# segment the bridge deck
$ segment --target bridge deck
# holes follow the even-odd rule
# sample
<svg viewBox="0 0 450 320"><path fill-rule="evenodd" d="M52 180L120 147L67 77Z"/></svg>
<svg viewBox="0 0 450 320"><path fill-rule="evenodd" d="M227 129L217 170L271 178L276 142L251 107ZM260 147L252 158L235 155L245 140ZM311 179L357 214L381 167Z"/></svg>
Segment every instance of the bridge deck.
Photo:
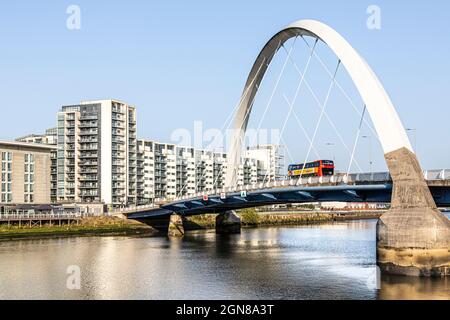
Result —
<svg viewBox="0 0 450 320"><path fill-rule="evenodd" d="M165 216L175 213L186 216L209 213L216 213L231 210L278 204L321 202L391 202L392 184L390 180L367 181L357 180L344 182L343 180L330 178L326 181L315 179L307 179L304 184L298 186L290 181L275 182L268 187L258 189L259 185L255 185L228 192L221 190L209 194L205 197L200 195L193 198L182 198L156 206L137 207L119 211L132 219L136 219ZM450 206L450 180L429 180L428 185L438 206Z"/></svg>

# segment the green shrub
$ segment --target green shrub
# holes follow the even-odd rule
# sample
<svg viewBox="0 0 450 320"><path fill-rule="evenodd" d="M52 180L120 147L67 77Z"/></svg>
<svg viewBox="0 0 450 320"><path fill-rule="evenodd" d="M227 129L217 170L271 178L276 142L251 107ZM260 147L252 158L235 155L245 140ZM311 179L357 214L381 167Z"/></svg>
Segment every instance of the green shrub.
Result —
<svg viewBox="0 0 450 320"><path fill-rule="evenodd" d="M250 208L248 209L244 209L240 211L241 221L243 224L248 225L258 225L260 221L260 217L259 215L254 208Z"/></svg>

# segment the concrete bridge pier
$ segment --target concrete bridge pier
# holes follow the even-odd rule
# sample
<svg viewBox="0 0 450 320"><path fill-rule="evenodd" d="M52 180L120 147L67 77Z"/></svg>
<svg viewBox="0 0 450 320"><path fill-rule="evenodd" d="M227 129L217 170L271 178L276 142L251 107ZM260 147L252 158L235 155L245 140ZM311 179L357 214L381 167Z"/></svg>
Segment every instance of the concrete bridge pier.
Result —
<svg viewBox="0 0 450 320"><path fill-rule="evenodd" d="M216 218L216 233L219 234L239 234L241 231L241 218L237 215L235 211L226 211L224 212L219 214Z"/></svg>
<svg viewBox="0 0 450 320"><path fill-rule="evenodd" d="M380 218L377 227L377 259L378 265L383 272L391 274L417 276L450 276L450 221L438 209L424 178L420 165L415 154L403 147L402 149L386 154L386 160L394 183L392 196L391 209Z"/></svg>
<svg viewBox="0 0 450 320"><path fill-rule="evenodd" d="M170 217L169 225L168 230L168 236L171 237L178 238L183 237L185 233L183 225L183 221L182 216L173 214Z"/></svg>

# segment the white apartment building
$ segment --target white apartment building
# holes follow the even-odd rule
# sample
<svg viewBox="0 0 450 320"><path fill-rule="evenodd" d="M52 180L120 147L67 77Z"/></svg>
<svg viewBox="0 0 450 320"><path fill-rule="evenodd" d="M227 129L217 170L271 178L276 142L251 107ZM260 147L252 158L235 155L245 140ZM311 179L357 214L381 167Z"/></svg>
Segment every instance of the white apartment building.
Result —
<svg viewBox="0 0 450 320"><path fill-rule="evenodd" d="M102 203L112 206L143 205L182 196L194 196L199 193L210 192L224 187L226 173L228 168L227 157L225 153L180 146L174 144L157 142L150 140L136 140L136 111L134 107L116 100L84 101L77 105L63 106L57 116L57 128L47 130L44 135L29 135L16 140L45 144L56 144L57 148L51 153L51 202L56 203ZM279 153L280 147L273 145L266 145L248 149L238 168L237 187L259 183L273 181L282 177L281 171L283 158Z"/></svg>
<svg viewBox="0 0 450 320"><path fill-rule="evenodd" d="M224 187L225 178L227 167L227 159L226 154L207 150L200 150L190 147L177 146L173 144L161 143L150 140L138 140L138 178L137 182L138 198L138 204L146 204L183 196L194 196L199 193L208 192ZM272 152L277 152L278 148L265 146L262 152L253 151L259 155L259 159L247 157L242 160L238 172L238 187L262 182L267 168L272 169L272 180L276 177L276 163L268 164L264 161L274 161L281 158Z"/></svg>
<svg viewBox="0 0 450 320"><path fill-rule="evenodd" d="M108 205L116 206L136 204L137 200L137 150L136 127L136 111L134 107L122 102L114 100L97 100L93 101L84 101L77 105L63 106L58 114L57 137L58 144L57 153L57 202L102 202Z"/></svg>
<svg viewBox="0 0 450 320"><path fill-rule="evenodd" d="M284 156L281 151L281 146L272 144L270 145L262 145L255 147L246 149L246 158L250 159L254 159L258 161L258 181L272 182L278 180L285 178L286 174L283 170L284 170Z"/></svg>
<svg viewBox="0 0 450 320"><path fill-rule="evenodd" d="M195 149L191 147L181 147L176 147L177 163L177 184L176 188L178 196L194 196L197 190L196 185L196 168Z"/></svg>

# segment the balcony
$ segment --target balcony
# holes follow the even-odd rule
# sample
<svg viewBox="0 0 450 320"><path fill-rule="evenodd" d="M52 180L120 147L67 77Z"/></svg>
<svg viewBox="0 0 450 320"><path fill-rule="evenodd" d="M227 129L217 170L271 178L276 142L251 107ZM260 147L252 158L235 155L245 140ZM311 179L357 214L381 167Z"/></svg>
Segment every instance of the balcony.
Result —
<svg viewBox="0 0 450 320"><path fill-rule="evenodd" d="M112 120L115 121L125 121L125 117L123 115L119 114L113 114L112 116Z"/></svg>
<svg viewBox="0 0 450 320"><path fill-rule="evenodd" d="M80 136L96 135L98 135L98 130L81 130L80 132Z"/></svg>
<svg viewBox="0 0 450 320"><path fill-rule="evenodd" d="M80 189L96 189L98 188L98 184L96 183L83 183L80 185Z"/></svg>
<svg viewBox="0 0 450 320"><path fill-rule="evenodd" d="M84 197L97 197L98 195L98 191L92 190L82 190L79 194L79 196Z"/></svg>
<svg viewBox="0 0 450 320"><path fill-rule="evenodd" d="M80 128L96 128L98 127L98 123L96 122L84 122L79 125Z"/></svg>
<svg viewBox="0 0 450 320"><path fill-rule="evenodd" d="M86 176L82 176L77 179L81 182L87 182L98 181L98 176L96 175L84 175Z"/></svg>
<svg viewBox="0 0 450 320"><path fill-rule="evenodd" d="M98 170L93 168L82 168L84 169L80 169L79 172L81 174L97 174L98 172Z"/></svg>
<svg viewBox="0 0 450 320"><path fill-rule="evenodd" d="M121 139L117 137L113 137L112 140L113 143L120 144L125 144L125 140L123 139Z"/></svg>
<svg viewBox="0 0 450 320"><path fill-rule="evenodd" d="M95 137L91 137L89 138L82 138L78 141L81 143L98 143L98 139Z"/></svg>
<svg viewBox="0 0 450 320"><path fill-rule="evenodd" d="M112 148L113 151L124 152L125 150L125 148L121 146L117 145L113 145Z"/></svg>
<svg viewBox="0 0 450 320"><path fill-rule="evenodd" d="M78 157L81 159L94 159L98 158L98 153L83 153Z"/></svg>
<svg viewBox="0 0 450 320"><path fill-rule="evenodd" d="M98 120L98 116L96 115L91 115L83 114L85 115L81 115L80 120L80 121L91 120Z"/></svg>
<svg viewBox="0 0 450 320"><path fill-rule="evenodd" d="M125 127L124 123L123 123L119 121L113 121L112 124L112 128L123 129L125 129Z"/></svg>
<svg viewBox="0 0 450 320"><path fill-rule="evenodd" d="M123 113L122 108L120 107L121 106L116 104L112 106L112 112L115 113Z"/></svg>
<svg viewBox="0 0 450 320"><path fill-rule="evenodd" d="M80 147L80 151L96 151L98 150L98 146L96 145L90 145L86 146L82 146Z"/></svg>
<svg viewBox="0 0 450 320"><path fill-rule="evenodd" d="M96 161L82 161L78 164L81 166L98 166L98 162Z"/></svg>

